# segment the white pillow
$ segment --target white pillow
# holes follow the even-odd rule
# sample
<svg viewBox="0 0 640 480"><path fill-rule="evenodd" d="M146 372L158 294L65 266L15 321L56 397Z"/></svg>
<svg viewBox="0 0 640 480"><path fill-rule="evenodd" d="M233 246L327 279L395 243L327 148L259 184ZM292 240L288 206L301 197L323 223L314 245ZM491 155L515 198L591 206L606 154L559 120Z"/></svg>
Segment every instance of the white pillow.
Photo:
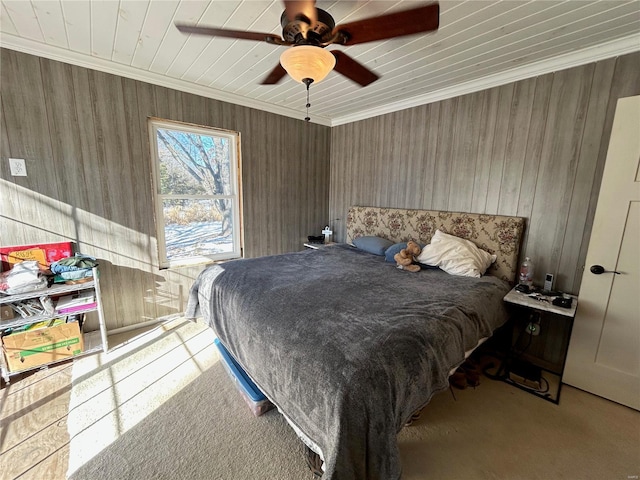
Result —
<svg viewBox="0 0 640 480"><path fill-rule="evenodd" d="M420 263L433 266L437 266L449 274L456 275L474 277L481 277L490 265L498 258L479 248L471 241L447 234L437 229L430 244L425 246L416 260Z"/></svg>

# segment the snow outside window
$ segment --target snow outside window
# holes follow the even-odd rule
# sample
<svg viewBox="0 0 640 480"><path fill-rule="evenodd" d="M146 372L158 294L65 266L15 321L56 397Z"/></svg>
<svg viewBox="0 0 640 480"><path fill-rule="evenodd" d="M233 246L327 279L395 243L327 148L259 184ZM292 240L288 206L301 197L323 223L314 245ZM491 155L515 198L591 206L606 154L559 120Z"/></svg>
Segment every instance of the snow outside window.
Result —
<svg viewBox="0 0 640 480"><path fill-rule="evenodd" d="M241 257L241 186L240 182L239 133L225 130L157 119L149 119L149 125L158 247L159 267L167 268Z"/></svg>

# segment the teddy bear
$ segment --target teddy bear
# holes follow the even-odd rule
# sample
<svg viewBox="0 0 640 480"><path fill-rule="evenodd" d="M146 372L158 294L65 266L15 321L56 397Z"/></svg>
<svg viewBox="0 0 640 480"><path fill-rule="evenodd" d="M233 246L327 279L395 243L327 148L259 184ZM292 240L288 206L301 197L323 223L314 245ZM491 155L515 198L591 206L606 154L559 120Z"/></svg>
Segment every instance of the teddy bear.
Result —
<svg viewBox="0 0 640 480"><path fill-rule="evenodd" d="M415 258L419 255L421 251L421 247L417 243L413 241L408 241L406 247L394 255L394 259L397 263L397 268L398 268L412 272L416 272L421 269L419 265L415 264Z"/></svg>

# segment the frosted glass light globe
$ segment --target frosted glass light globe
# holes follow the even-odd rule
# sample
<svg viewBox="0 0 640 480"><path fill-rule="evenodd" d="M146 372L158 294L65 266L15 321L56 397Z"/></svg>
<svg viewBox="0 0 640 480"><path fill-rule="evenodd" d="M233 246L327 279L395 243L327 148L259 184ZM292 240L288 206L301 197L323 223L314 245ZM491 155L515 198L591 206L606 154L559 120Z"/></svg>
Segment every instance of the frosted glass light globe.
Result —
<svg viewBox="0 0 640 480"><path fill-rule="evenodd" d="M283 52L280 58L280 62L290 76L298 82L303 83L303 79L308 78L312 79L314 84L323 80L334 67L336 62L335 58L331 53L320 47L308 45L302 45L289 48Z"/></svg>

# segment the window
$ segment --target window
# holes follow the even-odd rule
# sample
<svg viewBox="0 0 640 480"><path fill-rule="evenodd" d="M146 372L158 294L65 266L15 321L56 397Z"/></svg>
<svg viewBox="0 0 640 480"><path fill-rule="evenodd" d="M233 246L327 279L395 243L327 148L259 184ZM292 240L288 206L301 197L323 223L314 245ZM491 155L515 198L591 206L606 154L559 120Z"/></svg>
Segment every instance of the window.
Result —
<svg viewBox="0 0 640 480"><path fill-rule="evenodd" d="M150 118L149 125L159 259L160 267L165 268L240 257L241 253L241 196L239 150L239 133L212 128Z"/></svg>

